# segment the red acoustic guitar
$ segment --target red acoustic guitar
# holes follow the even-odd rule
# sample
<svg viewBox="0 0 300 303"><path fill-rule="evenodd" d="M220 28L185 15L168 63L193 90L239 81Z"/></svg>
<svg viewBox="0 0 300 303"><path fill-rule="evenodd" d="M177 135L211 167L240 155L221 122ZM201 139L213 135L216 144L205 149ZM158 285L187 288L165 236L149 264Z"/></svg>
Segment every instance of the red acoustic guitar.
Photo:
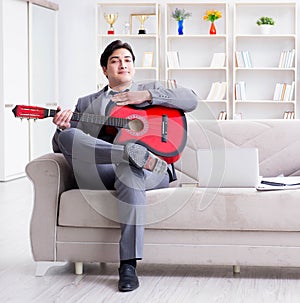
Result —
<svg viewBox="0 0 300 303"><path fill-rule="evenodd" d="M187 125L185 115L181 110L159 106L153 106L141 109L137 109L129 106L121 106L123 107L114 106L109 116L104 116L89 114L74 112L71 120L89 123L112 126L119 130L114 141L119 144L125 144L129 142L135 142L145 146L152 152L163 159L168 163L172 163L178 160L185 146L187 137ZM49 109L35 106L17 105L12 111L16 117L30 119L43 119L49 117L54 117L57 111L54 109Z"/></svg>

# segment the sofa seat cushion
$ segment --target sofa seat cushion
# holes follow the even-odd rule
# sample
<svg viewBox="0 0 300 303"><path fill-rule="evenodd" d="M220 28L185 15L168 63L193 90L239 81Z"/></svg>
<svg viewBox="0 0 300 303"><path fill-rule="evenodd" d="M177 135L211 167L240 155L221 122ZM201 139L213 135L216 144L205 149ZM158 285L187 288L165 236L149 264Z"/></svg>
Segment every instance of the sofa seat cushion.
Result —
<svg viewBox="0 0 300 303"><path fill-rule="evenodd" d="M157 229L200 230L234 230L295 231L300 231L300 209L299 190L291 190L258 192L254 189L241 188L208 189L191 187L161 189L147 192L146 228ZM58 226L82 227L119 228L118 217L118 204L114 191L77 190L65 191L61 196L59 211Z"/></svg>

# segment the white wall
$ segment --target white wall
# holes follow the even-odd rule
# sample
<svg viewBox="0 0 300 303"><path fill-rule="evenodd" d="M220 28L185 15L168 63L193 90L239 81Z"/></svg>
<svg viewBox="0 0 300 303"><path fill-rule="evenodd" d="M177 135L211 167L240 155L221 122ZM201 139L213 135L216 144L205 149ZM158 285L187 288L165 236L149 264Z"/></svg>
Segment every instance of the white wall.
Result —
<svg viewBox="0 0 300 303"><path fill-rule="evenodd" d="M79 97L96 91L96 65L99 61L96 52L96 2L111 3L133 2L144 3L152 3L156 1L144 1L98 0L53 0L59 4L59 72L59 99L61 104L72 108ZM159 0L157 2L161 4L162 20L164 20L164 3L181 3L181 7L185 1ZM229 11L231 19L233 7L235 0L221 1L205 1L208 2L225 2L229 3ZM188 3L199 3L199 0L189 0ZM276 2L276 0L265 0L262 2ZM297 100L299 100L300 90L298 90ZM298 16L300 9L300 5L298 5ZM298 39L298 51L299 47L300 39ZM291 2L283 0L280 2ZM229 33L232 31L230 26ZM249 0L244 2L253 2ZM298 79L300 78L298 70Z"/></svg>
<svg viewBox="0 0 300 303"><path fill-rule="evenodd" d="M95 18L96 0L54 0L59 6L58 28L59 34L59 49L58 53L59 63L59 96L60 104L65 107L67 106L73 108L78 98L78 97L89 94L96 91L96 47Z"/></svg>

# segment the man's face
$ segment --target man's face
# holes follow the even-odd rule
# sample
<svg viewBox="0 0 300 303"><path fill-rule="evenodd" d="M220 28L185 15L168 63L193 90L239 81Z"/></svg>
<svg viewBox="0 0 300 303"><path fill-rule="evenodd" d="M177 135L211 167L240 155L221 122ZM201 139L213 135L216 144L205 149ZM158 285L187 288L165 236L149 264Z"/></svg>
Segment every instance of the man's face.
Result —
<svg viewBox="0 0 300 303"><path fill-rule="evenodd" d="M122 86L125 84L130 84L132 80L135 73L135 70L131 53L125 48L121 48L114 51L108 59L107 67L102 67L104 75L107 76L109 83L110 87L113 88L118 86Z"/></svg>

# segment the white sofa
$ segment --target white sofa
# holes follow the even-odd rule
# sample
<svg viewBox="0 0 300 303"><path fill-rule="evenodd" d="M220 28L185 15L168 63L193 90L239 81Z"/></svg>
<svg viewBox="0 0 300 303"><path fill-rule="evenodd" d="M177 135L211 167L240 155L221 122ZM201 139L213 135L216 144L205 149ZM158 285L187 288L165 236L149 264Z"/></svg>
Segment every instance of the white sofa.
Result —
<svg viewBox="0 0 300 303"><path fill-rule="evenodd" d="M178 180L172 183L171 188L147 191L147 222L145 234L144 262L159 263L181 263L215 265L233 265L238 272L240 265L273 266L300 266L300 190L271 191L259 192L252 188L227 188L210 190L188 185L197 183L197 170L202 168L197 165L196 152L198 148L233 147L255 147L259 149L260 165L260 174L264 176L276 176L280 174L287 176L300 174L300 124L298 120L240 121L198 121L190 119L188 123L188 142L180 160L176 164ZM119 225L117 221L117 205L113 191L80 190L74 187L74 177L62 154L48 154L30 162L25 169L33 183L35 192L30 234L33 257L38 266L37 274L44 274L46 270L39 269L40 265L61 261L78 262L77 274L81 272L83 262L118 262Z"/></svg>

